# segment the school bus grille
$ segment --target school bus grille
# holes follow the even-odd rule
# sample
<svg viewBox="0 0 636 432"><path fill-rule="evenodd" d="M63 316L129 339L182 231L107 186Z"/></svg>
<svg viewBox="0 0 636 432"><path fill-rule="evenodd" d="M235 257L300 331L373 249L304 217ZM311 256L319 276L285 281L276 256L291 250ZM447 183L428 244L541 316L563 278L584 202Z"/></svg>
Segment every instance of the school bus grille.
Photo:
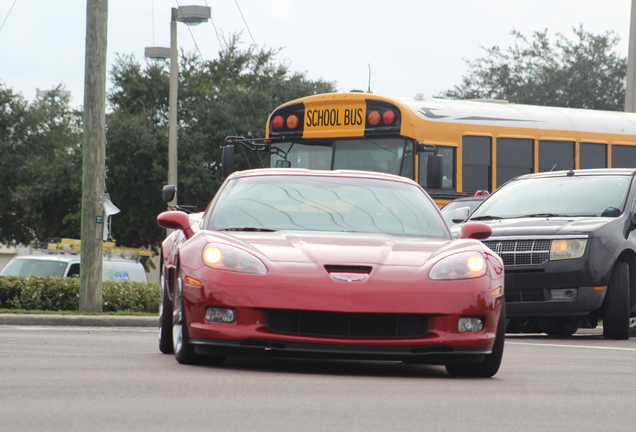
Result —
<svg viewBox="0 0 636 432"><path fill-rule="evenodd" d="M551 240L539 239L530 239L528 240L492 240L484 241L484 244L500 256L504 262L504 266L539 265L548 261L549 259L551 244Z"/></svg>

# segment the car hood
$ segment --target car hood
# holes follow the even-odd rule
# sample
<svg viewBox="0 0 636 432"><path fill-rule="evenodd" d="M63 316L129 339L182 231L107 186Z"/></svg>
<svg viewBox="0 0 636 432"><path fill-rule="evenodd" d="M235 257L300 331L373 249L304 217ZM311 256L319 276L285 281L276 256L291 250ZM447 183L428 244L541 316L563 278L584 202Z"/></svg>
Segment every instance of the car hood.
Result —
<svg viewBox="0 0 636 432"><path fill-rule="evenodd" d="M237 232L227 235L247 249L251 249L265 256L269 261L300 262L343 263L379 265L422 266L432 255L442 253L446 250L464 247L469 247L474 240L464 240L453 242L449 240L440 240L404 238L381 234L364 234L363 237L356 233L313 233L280 231L267 233L255 232ZM218 231L214 236L221 241Z"/></svg>
<svg viewBox="0 0 636 432"><path fill-rule="evenodd" d="M489 225L492 229L492 237L507 236L567 235L586 234L612 221L616 220L615 218L597 217L563 218L524 218L506 219L487 221L479 221Z"/></svg>

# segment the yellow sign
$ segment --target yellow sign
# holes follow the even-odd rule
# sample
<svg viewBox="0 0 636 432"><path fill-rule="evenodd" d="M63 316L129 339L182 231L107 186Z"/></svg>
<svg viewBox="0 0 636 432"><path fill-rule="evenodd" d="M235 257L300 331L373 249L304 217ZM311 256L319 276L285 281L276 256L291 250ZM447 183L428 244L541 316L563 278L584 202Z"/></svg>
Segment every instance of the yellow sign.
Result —
<svg viewBox="0 0 636 432"><path fill-rule="evenodd" d="M340 103L336 106L327 104L306 104L304 118L304 138L313 138L343 136L363 136L365 128L365 118L366 104L362 101L352 101L348 103Z"/></svg>

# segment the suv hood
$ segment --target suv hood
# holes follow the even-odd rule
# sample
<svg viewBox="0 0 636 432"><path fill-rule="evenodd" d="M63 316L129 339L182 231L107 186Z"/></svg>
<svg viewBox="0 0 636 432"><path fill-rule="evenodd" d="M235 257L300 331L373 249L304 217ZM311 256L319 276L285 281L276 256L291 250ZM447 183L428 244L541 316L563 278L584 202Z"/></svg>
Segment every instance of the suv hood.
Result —
<svg viewBox="0 0 636 432"><path fill-rule="evenodd" d="M492 229L492 237L507 236L527 236L587 234L604 225L617 219L604 217L581 217L575 218L569 217L547 218L524 218L506 219L487 221L479 221L488 224Z"/></svg>

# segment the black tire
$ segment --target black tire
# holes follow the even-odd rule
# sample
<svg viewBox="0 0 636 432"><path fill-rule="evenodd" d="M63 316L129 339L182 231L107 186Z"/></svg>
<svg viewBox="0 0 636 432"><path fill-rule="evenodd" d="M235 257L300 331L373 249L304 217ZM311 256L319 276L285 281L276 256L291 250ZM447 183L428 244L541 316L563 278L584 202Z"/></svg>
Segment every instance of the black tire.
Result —
<svg viewBox="0 0 636 432"><path fill-rule="evenodd" d="M533 319L516 319L514 318L509 320L508 324L506 326L506 333L540 333L541 330L537 321Z"/></svg>
<svg viewBox="0 0 636 432"><path fill-rule="evenodd" d="M630 336L636 336L636 317L631 317L630 320Z"/></svg>
<svg viewBox="0 0 636 432"><path fill-rule="evenodd" d="M225 356L203 356L196 353L193 346L189 341L185 311L183 304L183 281L180 270L178 270L174 290L174 297L172 319L172 341L175 358L180 364L197 364L220 365L225 361Z"/></svg>
<svg viewBox="0 0 636 432"><path fill-rule="evenodd" d="M161 293L161 298L159 316L159 350L165 354L173 354L172 317L173 313L172 306L168 293L168 288L166 279L162 271L161 278L161 284L162 288Z"/></svg>
<svg viewBox="0 0 636 432"><path fill-rule="evenodd" d="M605 297L603 315L603 336L607 339L621 340L628 339L630 334L629 298L630 284L629 266L627 262L619 261L614 266Z"/></svg>
<svg viewBox="0 0 636 432"><path fill-rule="evenodd" d="M484 360L480 363L473 364L451 363L445 365L447 371L451 376L489 378L494 376L499 370L503 355L505 338L506 317L505 304L502 307L501 314L496 333L496 337L491 354L486 355Z"/></svg>
<svg viewBox="0 0 636 432"><path fill-rule="evenodd" d="M579 329L578 323L579 319L574 317L555 317L553 318L547 318L539 321L540 327L542 331L550 336L572 336Z"/></svg>

